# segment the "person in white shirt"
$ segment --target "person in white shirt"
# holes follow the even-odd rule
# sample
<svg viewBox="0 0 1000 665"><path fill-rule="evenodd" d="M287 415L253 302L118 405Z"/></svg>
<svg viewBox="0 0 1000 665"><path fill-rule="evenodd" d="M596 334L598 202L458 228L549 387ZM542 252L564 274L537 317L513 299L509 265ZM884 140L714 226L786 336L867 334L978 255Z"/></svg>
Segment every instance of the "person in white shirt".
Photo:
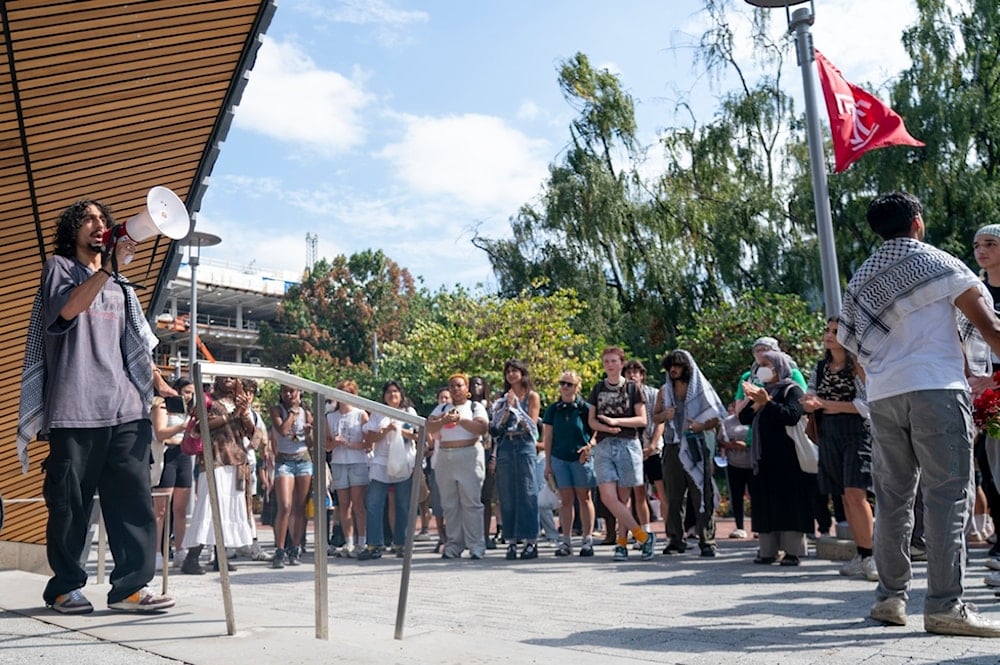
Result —
<svg viewBox="0 0 1000 665"><path fill-rule="evenodd" d="M908 193L896 192L876 196L867 209L867 222L884 243L857 269L845 293L836 339L855 356L865 372L873 433L873 476L877 507L874 552L879 578L871 618L886 624L906 625L906 603L912 572L908 551L913 521L912 509L919 481L923 493L927 562L927 593L924 605L924 630L933 633L1000 638L1000 623L986 619L963 600L965 561L964 535L972 489L972 404L957 316L959 310L997 354L1000 350L1000 324L985 284L960 260L923 242L925 228L920 201Z"/></svg>

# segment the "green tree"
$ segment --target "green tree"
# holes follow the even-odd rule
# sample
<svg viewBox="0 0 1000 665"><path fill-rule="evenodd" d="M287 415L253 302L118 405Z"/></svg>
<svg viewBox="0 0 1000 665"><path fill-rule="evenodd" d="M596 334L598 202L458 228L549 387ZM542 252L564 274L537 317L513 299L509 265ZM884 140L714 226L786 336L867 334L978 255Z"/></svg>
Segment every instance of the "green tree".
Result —
<svg viewBox="0 0 1000 665"><path fill-rule="evenodd" d="M972 236L979 226L994 222L1000 199L1000 6L987 0L969 0L959 5L941 0L917 0L918 21L903 34L903 43L911 58L911 65L887 86L870 86L905 119L909 132L927 144L925 148L895 147L868 152L846 172L830 176L830 189L841 264L849 276L879 242L863 220L868 201L877 193L901 189L914 193L923 201L928 242L965 259L973 267Z"/></svg>
<svg viewBox="0 0 1000 665"><path fill-rule="evenodd" d="M678 347L689 351L723 400L731 400L739 377L753 361L751 347L754 340L762 336L772 336L779 340L781 348L793 358L807 377L822 352L822 338L825 327L824 316L811 310L800 296L769 293L762 291L749 291L740 295L734 302L703 310L697 314L693 323L682 328L678 335Z"/></svg>
<svg viewBox="0 0 1000 665"><path fill-rule="evenodd" d="M378 250L366 250L349 256L339 255L332 260L321 259L305 274L301 283L289 289L279 311L279 321L286 331L294 331L294 337L282 335L271 329L262 331L263 359L269 365L287 366L296 355L320 366L372 369L373 345L402 339L410 322L410 305L418 295L410 273Z"/></svg>
<svg viewBox="0 0 1000 665"><path fill-rule="evenodd" d="M513 235L508 239L475 238L476 244L488 253L503 294L510 297L527 289L550 294L565 288L575 289L588 304L591 316L584 329L592 336L620 340L636 349L664 341L674 317L670 306L674 291L670 289L673 258L659 253L662 235L650 228L650 203L638 171L644 157L637 141L633 99L625 92L616 74L593 68L585 54L579 53L561 64L558 81L565 99L579 114L570 127L570 143L561 163L551 165L545 193L540 207L524 206L512 221Z"/></svg>
<svg viewBox="0 0 1000 665"><path fill-rule="evenodd" d="M383 376L401 378L413 400L425 410L433 404L437 389L444 385L448 376L456 372L485 376L495 392L502 384L502 365L509 358L519 358L528 365L543 402L555 399L557 378L564 369L576 369L588 384L596 381L599 375L602 343L578 332L578 326L586 314L586 305L571 290L558 290L550 296L524 293L513 298L491 296L473 297L466 293L440 292L434 296L432 306L434 317L418 319L408 333L405 342L390 342L384 346Z"/></svg>

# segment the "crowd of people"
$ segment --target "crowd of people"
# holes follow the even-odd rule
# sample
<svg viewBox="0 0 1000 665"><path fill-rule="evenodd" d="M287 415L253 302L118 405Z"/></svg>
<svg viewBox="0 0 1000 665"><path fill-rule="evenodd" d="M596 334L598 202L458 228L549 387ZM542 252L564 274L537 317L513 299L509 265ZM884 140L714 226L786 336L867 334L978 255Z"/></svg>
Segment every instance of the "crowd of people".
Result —
<svg viewBox="0 0 1000 665"><path fill-rule="evenodd" d="M999 361L1000 225L984 226L975 236L975 257L984 272L978 277L959 260L922 242L925 228L919 200L898 191L872 200L867 221L884 242L850 280L841 312L827 321L823 356L803 372L772 335L758 338L748 350L749 367L734 387L728 407L689 351L674 348L661 359L665 380L659 389L647 384L647 368L614 345L602 351L603 379L588 387L572 369L559 373L557 400L543 406L529 365L514 358L503 363L503 387L493 395L485 378L451 374L426 421L426 458L415 459L419 432L388 414L414 411L401 381L386 381L379 398L390 411L369 413L342 400L313 415L298 389L284 385L266 420L255 403L257 384L227 376L215 379L206 410L224 544L276 568L301 563L308 517L332 517L343 544L315 544L316 551L364 561L401 553L408 520L421 518L420 539L429 539L431 514L437 526L437 552L443 559L481 559L501 542L507 560L537 560L541 537L554 542L556 556L592 557L599 526L615 561L626 561L632 547L644 562L656 556L655 520L663 519L663 556L681 555L693 538L702 557L716 557L717 467L724 467L736 529L728 537L758 540L754 564L796 567L807 554L807 539L831 530L830 502L852 536L857 553L839 572L877 584L871 617L888 625L904 625L913 560L926 556L928 586L924 627L934 633L1000 637L1000 627L963 601L967 540L988 538L1000 504L995 484L1000 443L981 433L973 446L972 397L994 386L990 369ZM109 251L101 239L112 223L109 209L85 200L67 210L60 221L56 255L46 263L29 334L19 427L19 446L38 430L48 433L50 453L45 463L49 561L54 573L42 597L58 613L86 613L94 609L82 592L87 576L79 562L95 488L100 490L115 562L109 606L123 611L154 612L173 606L173 599L148 591L167 521L172 522L174 564L187 574L204 574L202 550L218 548L203 454L186 455L179 445L193 407L194 388L183 378L168 386L151 361L152 339L130 285L117 273L117 259L136 249L129 240ZM274 554L262 552L256 535L255 496L266 499L275 538ZM310 506L310 487L316 463L330 465L328 505ZM316 418L325 418L325 459L313 459L310 446ZM818 469L803 459L803 428L818 442ZM990 586L1000 586L1000 547L990 549ZM420 483L420 506L409 505L414 483ZM358 395L354 381L341 381L338 390ZM120 345L94 345L96 339L120 339ZM745 493L753 510L746 524ZM196 505L187 522L192 488Z"/></svg>

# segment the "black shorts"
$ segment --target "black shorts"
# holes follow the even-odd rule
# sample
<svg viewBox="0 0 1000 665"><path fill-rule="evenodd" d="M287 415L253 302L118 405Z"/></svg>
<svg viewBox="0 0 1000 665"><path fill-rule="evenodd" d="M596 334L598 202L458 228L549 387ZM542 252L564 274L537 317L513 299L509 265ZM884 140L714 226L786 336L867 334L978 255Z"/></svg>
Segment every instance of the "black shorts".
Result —
<svg viewBox="0 0 1000 665"><path fill-rule="evenodd" d="M821 494L843 495L845 488L857 488L873 492L872 469L872 446L869 426L866 420L855 414L822 415L819 422L819 471L818 478L819 490Z"/></svg>
<svg viewBox="0 0 1000 665"><path fill-rule="evenodd" d="M164 453L164 463L160 481L156 488L191 488L193 484L193 457L182 453L179 446L168 446Z"/></svg>
<svg viewBox="0 0 1000 665"><path fill-rule="evenodd" d="M662 457L660 453L655 453L647 457L643 462L643 474L645 482L655 482L663 480L663 476Z"/></svg>

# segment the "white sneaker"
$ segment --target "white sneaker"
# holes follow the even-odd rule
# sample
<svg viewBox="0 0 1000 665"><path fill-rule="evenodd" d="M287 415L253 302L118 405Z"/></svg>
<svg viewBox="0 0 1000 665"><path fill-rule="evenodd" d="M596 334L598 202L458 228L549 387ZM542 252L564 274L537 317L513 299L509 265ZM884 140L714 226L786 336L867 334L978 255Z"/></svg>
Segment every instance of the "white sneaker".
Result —
<svg viewBox="0 0 1000 665"><path fill-rule="evenodd" d="M862 573L865 579L874 582L880 581L875 562L872 556L869 556L862 558L861 563Z"/></svg>
<svg viewBox="0 0 1000 665"><path fill-rule="evenodd" d="M984 579L984 583L988 586L993 587L1000 587L1000 571L987 575Z"/></svg>
<svg viewBox="0 0 1000 665"><path fill-rule="evenodd" d="M882 600L878 600L872 608L870 612L871 618L882 623L890 625L905 626L907 622L905 610L905 603L901 598L895 597L891 597Z"/></svg>
<svg viewBox="0 0 1000 665"><path fill-rule="evenodd" d="M170 608L174 606L174 600L168 596L155 594L147 588L143 588L124 599L108 604L109 609L117 610L126 612L143 613L150 613L159 612Z"/></svg>
<svg viewBox="0 0 1000 665"><path fill-rule="evenodd" d="M175 568L180 569L187 555L187 549L182 548L174 550L174 555L172 561L172 567Z"/></svg>
<svg viewBox="0 0 1000 665"><path fill-rule="evenodd" d="M961 603L947 612L925 615L924 620L924 627L927 632L938 634L994 638L1000 638L1000 623L987 619L980 614L974 605L967 603Z"/></svg>
<svg viewBox="0 0 1000 665"><path fill-rule="evenodd" d="M865 579L869 581L878 581L878 575L874 561L871 556L863 557L859 554L839 569L840 575L848 577Z"/></svg>
<svg viewBox="0 0 1000 665"><path fill-rule="evenodd" d="M156 551L155 555L155 559L154 570L158 571L162 570L163 566L163 558L162 553Z"/></svg>
<svg viewBox="0 0 1000 665"><path fill-rule="evenodd" d="M736 529L729 534L729 539L745 539L749 537L746 531L742 529Z"/></svg>

